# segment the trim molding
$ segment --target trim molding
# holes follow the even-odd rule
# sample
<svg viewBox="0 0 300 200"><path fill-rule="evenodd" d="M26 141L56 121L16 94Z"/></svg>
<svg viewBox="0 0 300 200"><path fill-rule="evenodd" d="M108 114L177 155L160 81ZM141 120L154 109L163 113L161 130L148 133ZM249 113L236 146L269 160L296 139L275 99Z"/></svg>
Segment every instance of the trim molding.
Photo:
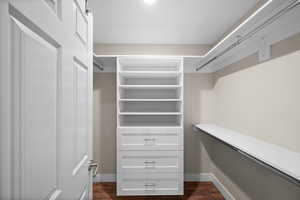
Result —
<svg viewBox="0 0 300 200"><path fill-rule="evenodd" d="M234 197L229 191L221 182L215 175L211 173L210 176L211 180L214 184L224 197L227 200L237 200Z"/></svg>
<svg viewBox="0 0 300 200"><path fill-rule="evenodd" d="M194 174L186 173L185 176L184 180L188 182L193 181L200 181L198 182L204 181L208 181L212 182L224 197L227 200L236 200L232 194L229 191L221 182L213 173L206 173Z"/></svg>
<svg viewBox="0 0 300 200"><path fill-rule="evenodd" d="M224 197L227 200L236 200L234 197L228 190L221 182L213 173L204 173L196 174L186 173L185 176L184 180L188 182L195 181L200 181L198 182L204 181L208 181L212 182ZM93 182L116 182L116 174L114 173L98 173L96 177L94 177Z"/></svg>
<svg viewBox="0 0 300 200"><path fill-rule="evenodd" d="M116 174L114 173L99 173L96 175L97 176L93 178L93 182L95 183L96 182L116 182Z"/></svg>

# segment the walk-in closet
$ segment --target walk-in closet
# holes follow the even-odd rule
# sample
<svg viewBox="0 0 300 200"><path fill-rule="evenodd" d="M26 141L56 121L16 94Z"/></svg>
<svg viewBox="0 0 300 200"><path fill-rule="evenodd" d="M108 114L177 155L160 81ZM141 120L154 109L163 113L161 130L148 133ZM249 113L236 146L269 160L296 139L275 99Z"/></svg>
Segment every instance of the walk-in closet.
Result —
<svg viewBox="0 0 300 200"><path fill-rule="evenodd" d="M300 0L71 0L0 0L0 200L300 200Z"/></svg>

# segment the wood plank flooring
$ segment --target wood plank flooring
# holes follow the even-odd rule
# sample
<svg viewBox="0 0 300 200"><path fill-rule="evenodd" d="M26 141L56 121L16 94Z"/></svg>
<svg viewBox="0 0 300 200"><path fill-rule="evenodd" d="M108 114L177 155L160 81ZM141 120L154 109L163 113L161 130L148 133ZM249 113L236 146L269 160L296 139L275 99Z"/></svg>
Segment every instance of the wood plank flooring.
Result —
<svg viewBox="0 0 300 200"><path fill-rule="evenodd" d="M225 200L225 199L217 189L212 182L185 182L184 185L184 196L146 196L124 197L117 197L116 194L116 184L114 183L95 183L93 189L94 200Z"/></svg>

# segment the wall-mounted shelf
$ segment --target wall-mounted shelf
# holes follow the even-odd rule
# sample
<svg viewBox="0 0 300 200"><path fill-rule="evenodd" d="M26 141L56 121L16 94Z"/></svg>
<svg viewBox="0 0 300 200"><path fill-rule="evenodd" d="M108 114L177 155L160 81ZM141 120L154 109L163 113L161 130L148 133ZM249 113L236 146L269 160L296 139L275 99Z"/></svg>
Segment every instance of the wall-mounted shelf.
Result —
<svg viewBox="0 0 300 200"><path fill-rule="evenodd" d="M142 77L146 76L147 77L151 76L156 77L154 76L165 77L177 77L180 72L176 71L121 71L119 72L121 76L136 77Z"/></svg>
<svg viewBox="0 0 300 200"><path fill-rule="evenodd" d="M121 112L118 114L123 115L182 115L182 113L180 112Z"/></svg>
<svg viewBox="0 0 300 200"><path fill-rule="evenodd" d="M274 144L268 143L250 136L245 135L211 124L198 124L194 125L194 129L198 131L202 131L208 134L218 140L227 145L236 151L253 160L259 164L270 169L288 180L300 186L300 153L292 151Z"/></svg>
<svg viewBox="0 0 300 200"><path fill-rule="evenodd" d="M180 99L120 99L120 101L129 102L142 102L140 101L145 102L178 102L182 100Z"/></svg>
<svg viewBox="0 0 300 200"><path fill-rule="evenodd" d="M141 89L139 88L146 89L172 89L181 88L181 86L177 85L119 85L120 88L131 89Z"/></svg>

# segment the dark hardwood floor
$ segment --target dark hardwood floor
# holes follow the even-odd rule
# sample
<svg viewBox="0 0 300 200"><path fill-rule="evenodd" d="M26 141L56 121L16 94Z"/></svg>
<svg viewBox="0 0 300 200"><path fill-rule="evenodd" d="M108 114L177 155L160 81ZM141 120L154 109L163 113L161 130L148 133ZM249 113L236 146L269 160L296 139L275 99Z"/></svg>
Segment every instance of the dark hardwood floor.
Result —
<svg viewBox="0 0 300 200"><path fill-rule="evenodd" d="M116 194L116 184L114 183L95 183L93 188L94 192L94 200L225 200L224 198L214 185L213 183L209 182L185 182L184 185L184 196L147 196L125 197L117 197Z"/></svg>

